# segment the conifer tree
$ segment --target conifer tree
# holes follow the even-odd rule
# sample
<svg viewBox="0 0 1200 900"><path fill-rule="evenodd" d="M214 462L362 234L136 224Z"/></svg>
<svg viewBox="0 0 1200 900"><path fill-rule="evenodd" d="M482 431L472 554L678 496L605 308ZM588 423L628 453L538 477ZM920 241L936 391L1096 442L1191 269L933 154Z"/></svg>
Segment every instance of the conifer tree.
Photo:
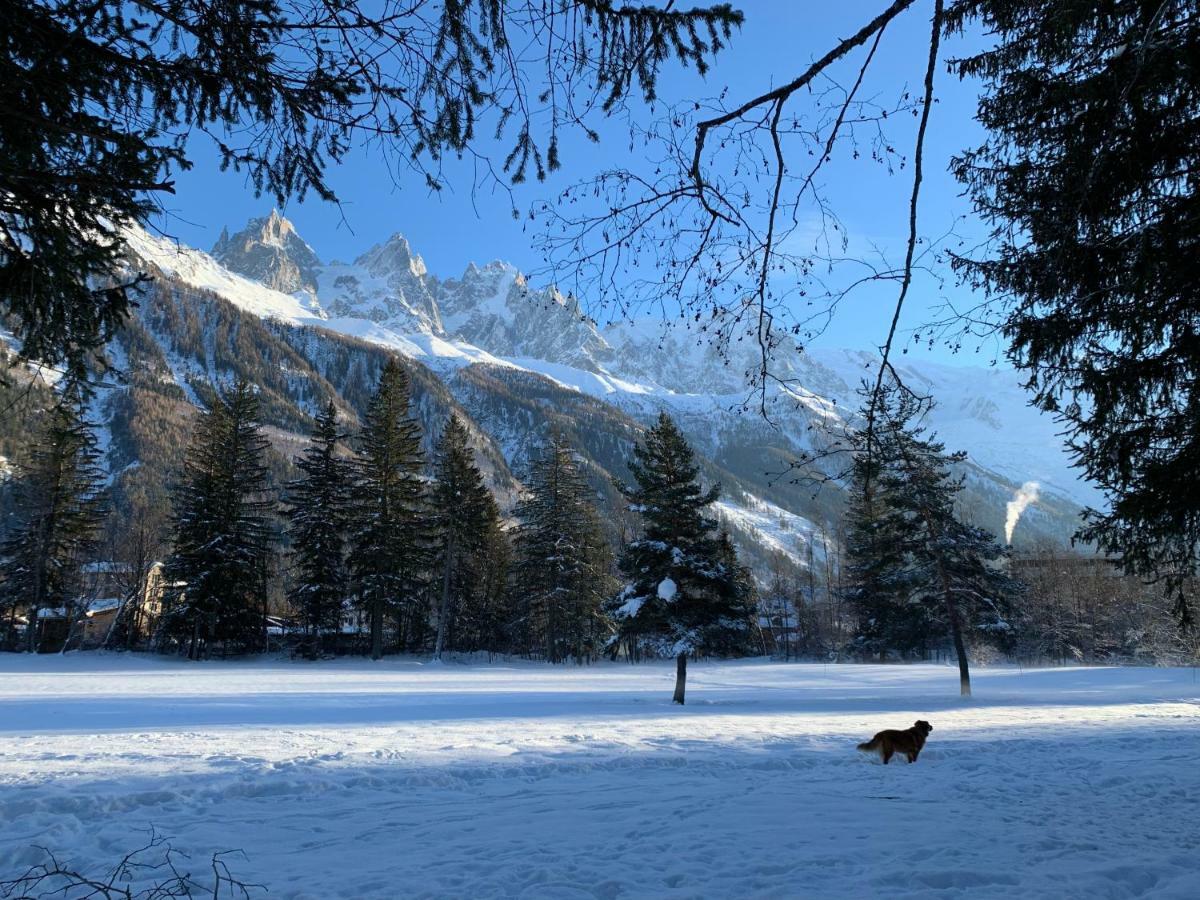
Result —
<svg viewBox="0 0 1200 900"><path fill-rule="evenodd" d="M483 577L488 570L482 555L489 549L489 538L499 526L499 510L475 462L467 430L457 416L451 414L442 433L437 449L435 480L432 493L433 521L437 559L435 568L440 576L438 619L434 653L440 659L447 643L452 623L461 616L467 620L475 619L475 631L484 618L487 597Z"/></svg>
<svg viewBox="0 0 1200 900"><path fill-rule="evenodd" d="M485 650L490 654L511 649L512 595L509 589L509 576L513 558L512 535L498 516L486 528L482 550L476 557L472 581L473 593L462 615L459 628L464 650Z"/></svg>
<svg viewBox="0 0 1200 900"><path fill-rule="evenodd" d="M575 453L560 431L553 432L546 446L532 459L528 489L518 508L517 558L513 591L521 598L521 630L525 652L540 652L552 663L572 658L578 663L593 659L612 630L603 606L614 589L611 550L603 532L592 492L579 467Z"/></svg>
<svg viewBox="0 0 1200 900"><path fill-rule="evenodd" d="M265 456L268 445L260 429L258 400L249 384L240 380L224 391L218 392L201 415L185 459L182 481L175 494L172 550L163 570L168 589L162 635L186 647L189 658L205 657L215 644L241 651L257 646L265 637L267 590L273 558L273 533Z"/></svg>
<svg viewBox="0 0 1200 900"><path fill-rule="evenodd" d="M684 704L687 659L690 654L741 653L748 645L753 612L753 588L728 538L716 534L716 523L706 512L719 496L718 485L704 491L698 481L699 471L691 448L671 418L663 413L636 448L629 467L636 484L623 490L633 509L642 515L645 533L625 546L619 568L626 585L610 605L619 630L614 647L621 641L632 654L647 651L677 657L677 675L674 702Z"/></svg>
<svg viewBox="0 0 1200 900"><path fill-rule="evenodd" d="M0 593L12 624L18 607L24 607L27 619L25 638L27 651L36 652L39 638L39 612L44 608L65 607L68 621L74 620L73 602L80 596L80 568L94 553L107 506L98 450L90 428L83 417L83 394L71 386L45 414L46 418L28 459L20 468L16 484L17 525L0 550L4 578Z"/></svg>
<svg viewBox="0 0 1200 900"><path fill-rule="evenodd" d="M416 611L427 587L430 549L428 498L422 474L424 466L420 427L410 414L410 383L407 373L395 358L389 359L381 374L379 386L368 407L356 461L351 564L360 602L370 618L372 659L379 659L383 652L383 628L385 616L407 617L411 633L425 626Z"/></svg>
<svg viewBox="0 0 1200 900"><path fill-rule="evenodd" d="M1012 601L1022 588L997 565L1006 553L990 533L960 521L954 513L954 500L963 487L963 478L954 476L950 467L965 460L964 453L947 453L943 444L927 436L918 420L926 405L894 385L885 389L876 402L876 430L868 455L865 436L857 436L854 492L847 550L849 594L860 614L860 635L868 648L883 653L889 648L908 652L949 632L958 659L961 694L971 695L966 639L968 633L1004 644L1012 637Z"/></svg>
<svg viewBox="0 0 1200 900"><path fill-rule="evenodd" d="M895 492L905 488L895 476L897 435L889 429L896 421L881 415L877 432L888 438L873 442L869 455L862 435L856 435L846 516L846 554L843 595L858 619L853 643L859 651L884 661L891 650L906 655L927 641L935 640L940 636L923 608L907 601L914 588L912 569L907 564L908 525ZM886 386L881 409L891 410L896 396L894 389Z"/></svg>
<svg viewBox="0 0 1200 900"><path fill-rule="evenodd" d="M980 257L954 259L961 272L999 301L1011 359L1025 374L1038 406L1058 415L1078 466L1107 496L1102 507L1089 511L1080 537L1115 555L1126 573L1164 582L1185 625L1192 619L1187 581L1200 570L1200 495L1195 469L1200 450L1200 343L1196 338L1200 303L1200 237L1196 169L1200 107L1196 61L1200 56L1200 6L1193 0L1134 0L1108 4L1081 0L956 0L948 10L947 26L956 31L977 20L993 38L954 66L982 86L977 118L987 130L983 144L953 160L952 168L993 232Z"/></svg>
<svg viewBox="0 0 1200 900"><path fill-rule="evenodd" d="M304 475L289 486L287 511L292 555L298 574L288 600L304 621L306 634L312 639L311 652L317 653L320 633L338 628L349 587L347 556L352 472L350 462L339 454L339 445L343 436L339 433L335 406L332 399L315 421L311 444L294 462Z"/></svg>
<svg viewBox="0 0 1200 900"><path fill-rule="evenodd" d="M242 171L258 193L284 201L309 195L336 200L327 172L366 140L377 153L415 167L432 190L446 185L444 159L465 154L487 155L486 142L495 140L504 160L491 174L501 185L544 177L562 164L559 140L568 124L595 138L595 124L584 120L613 113L632 97L653 101L659 71L673 59L704 71L743 20L727 3L675 11L670 4L580 0L547 4L421 0L403 4L357 0L166 0L162 2L10 0L4 4L0 45L0 311L30 359L66 363L75 374L85 374L96 350L124 321L132 298L125 286L107 287L122 272L129 226L147 225L165 193L174 193L174 174L192 167L198 142L210 137L220 168Z"/></svg>

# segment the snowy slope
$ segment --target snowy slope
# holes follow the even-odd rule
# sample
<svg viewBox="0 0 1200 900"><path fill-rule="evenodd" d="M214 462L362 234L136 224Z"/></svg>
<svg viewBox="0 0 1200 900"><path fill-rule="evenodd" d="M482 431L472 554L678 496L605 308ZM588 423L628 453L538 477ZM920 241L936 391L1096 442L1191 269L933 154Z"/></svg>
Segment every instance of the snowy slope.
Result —
<svg viewBox="0 0 1200 900"><path fill-rule="evenodd" d="M582 668L519 664L437 666L399 659L312 664L271 661L197 664L131 655L9 656L0 659L0 881L43 859L37 844L88 870L140 845L151 825L191 857L190 870L202 876L214 851L241 849L229 866L282 900L409 897L636 898L664 897L1125 898L1184 900L1200 896L1195 815L1200 776L1194 757L1200 693L1190 669L979 669L971 702L957 698L957 674L951 667L721 663L690 666L688 707L671 706L672 666L611 664ZM853 746L883 727L906 727L921 717L935 727L917 765L880 765L855 752Z"/></svg>
<svg viewBox="0 0 1200 900"><path fill-rule="evenodd" d="M755 497L749 497L740 504L720 499L714 506L714 514L724 528L734 534L753 535L768 555L779 555L798 565L806 566L810 559L822 560L826 552L824 543L813 523L780 507Z"/></svg>
<svg viewBox="0 0 1200 900"><path fill-rule="evenodd" d="M430 275L405 238L396 234L351 265L330 266L321 273L319 295L326 307L385 325L395 334L430 333L466 345L637 413L664 407L723 419L748 400L745 373L757 366L754 342L733 343L729 359L720 355L704 333L677 327L665 329L659 320L617 323L600 330L583 315L575 302L552 291L532 289L513 267L496 261L481 268L471 265L460 279L440 280ZM951 448L966 448L977 465L1017 484L1033 479L1045 489L1084 504L1100 502L1094 487L1082 482L1069 464L1056 423L1028 406L1028 397L1011 370L953 366L901 360L905 380L937 397L939 405L930 423ZM814 417L838 425L856 406L855 390L877 362L873 353L818 350L799 353L783 345L774 364L786 384L771 389L768 403L773 419L801 447ZM256 229L269 222L260 242L272 247L279 224L257 219L239 237L243 246L253 245ZM236 268L252 264L227 253L223 260Z"/></svg>
<svg viewBox="0 0 1200 900"><path fill-rule="evenodd" d="M226 232L214 250L222 260L138 233L132 237L136 254L190 284L213 290L246 311L298 325L315 325L385 346L420 361L446 377L464 367L480 364L540 375L560 387L598 399L645 423L666 408L677 418L700 452L743 477L762 482L759 495L739 502L742 524L752 527L754 504L785 502L773 494L762 467L774 458L782 466L842 434L858 403L854 392L876 362L872 354L852 351L797 352L781 347L776 365L784 380L767 393L770 424L744 407L757 404L744 375L757 364L752 343L735 343L731 354L723 355L700 333L650 320L599 327L582 315L577 302L552 290L531 288L513 267L497 262L471 267L458 279L433 277L407 240L397 233L351 263L322 264L286 220L274 213L230 237ZM1014 372L904 361L904 378L940 401L930 424L951 449L967 449L974 467L971 482L990 518L982 523L998 529L1005 503L1022 483L1036 481L1049 502L1031 510L1030 519L1045 534L1064 536L1074 529L1074 506L1100 503L1099 494L1072 469L1053 421L1029 407ZM313 284L287 294L232 272L228 268L276 282ZM778 550L779 541L759 528L762 543ZM792 514L808 512L790 501Z"/></svg>
<svg viewBox="0 0 1200 900"><path fill-rule="evenodd" d="M168 239L154 237L136 228L127 233L129 247L138 258L190 286L215 293L242 309L255 315L294 325L321 327L394 349L406 356L435 365L464 366L479 362L504 365L504 361L474 346L460 341L448 340L428 331L415 330L407 333L399 333L370 318L351 316L330 316L314 296L302 291L292 294L286 294L228 270L207 254L184 246Z"/></svg>
<svg viewBox="0 0 1200 900"><path fill-rule="evenodd" d="M259 282L236 274L218 263L208 254L187 247L167 238L154 237L141 228L131 228L126 233L126 241L131 251L139 258L156 266L166 274L175 276L188 285L219 294L241 308L256 315L297 323L312 321L320 317L319 308L294 296L267 287Z"/></svg>

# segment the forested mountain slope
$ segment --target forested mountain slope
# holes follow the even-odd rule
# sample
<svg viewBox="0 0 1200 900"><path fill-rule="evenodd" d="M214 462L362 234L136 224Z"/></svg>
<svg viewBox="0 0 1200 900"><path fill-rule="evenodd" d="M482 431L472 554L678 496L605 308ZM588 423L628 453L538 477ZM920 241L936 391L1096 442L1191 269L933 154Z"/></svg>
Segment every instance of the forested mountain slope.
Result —
<svg viewBox="0 0 1200 900"><path fill-rule="evenodd" d="M615 534L632 525L614 490L639 430L664 408L676 418L703 459L704 477L725 487L721 515L752 563L764 568L776 556L803 565L838 530L843 488L836 480L819 486L821 471L800 464L805 454L825 448L852 424L856 385L872 370L872 354L837 350L784 356L787 379L766 397L770 420L744 408L746 358L721 356L702 333L646 321L599 327L584 316L577 302L550 289L531 288L514 268L499 262L470 267L458 278L434 277L403 236L394 235L350 263L324 263L288 221L275 212L232 235L224 231L211 255L139 232L130 235L130 268L153 276L111 351L117 370L100 389L92 414L102 429L118 507L162 522L193 412L214 384L242 377L257 386L273 450L272 475L279 483L289 477L290 458L301 449L315 412L331 399L352 433L389 353L399 354L412 374L416 407L429 447L452 410L466 422L483 468L505 510L511 511L530 452L556 427L578 448ZM980 525L1002 534L1006 504L1023 481L1038 481L1043 490L1015 533L1016 544L1067 537L1075 528L1080 504L1097 501L1093 490L1073 475L1050 420L1028 407L1013 372L921 364L906 365L905 378L940 401L930 423L951 448L969 452L963 513ZM0 423L12 445L17 425ZM825 474L841 467L836 459L825 464Z"/></svg>

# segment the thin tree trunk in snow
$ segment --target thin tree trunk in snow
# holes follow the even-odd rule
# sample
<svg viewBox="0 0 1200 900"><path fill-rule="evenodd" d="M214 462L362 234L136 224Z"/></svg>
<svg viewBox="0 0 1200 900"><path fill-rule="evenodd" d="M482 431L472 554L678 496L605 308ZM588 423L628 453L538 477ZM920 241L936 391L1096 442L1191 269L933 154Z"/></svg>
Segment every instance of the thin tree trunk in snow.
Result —
<svg viewBox="0 0 1200 900"><path fill-rule="evenodd" d="M451 574L453 562L454 546L454 530L449 528L447 536L446 555L443 576L442 595L440 605L434 655L439 660L442 656L450 605L451 583Z"/></svg>
<svg viewBox="0 0 1200 900"><path fill-rule="evenodd" d="M957 657L960 677L960 696L971 697L969 666L962 631L958 608L942 558L935 552L934 560L942 587L945 606L950 624ZM928 511L924 511L924 518L931 534L937 534Z"/></svg>
<svg viewBox="0 0 1200 900"><path fill-rule="evenodd" d="M382 656L382 642L383 638L382 629L383 605L381 598L376 597L372 600L370 628L371 632L371 655L373 660L379 660Z"/></svg>
<svg viewBox="0 0 1200 900"><path fill-rule="evenodd" d="M961 696L971 696L970 678L968 661L962 634L962 630L956 603L952 597L947 596L946 600L956 654L958 658L958 665L960 677L960 690Z"/></svg>
<svg viewBox="0 0 1200 900"><path fill-rule="evenodd" d="M674 704L685 705L685 695L687 671L687 652L682 652L677 657L677 666L676 681L673 699Z"/></svg>

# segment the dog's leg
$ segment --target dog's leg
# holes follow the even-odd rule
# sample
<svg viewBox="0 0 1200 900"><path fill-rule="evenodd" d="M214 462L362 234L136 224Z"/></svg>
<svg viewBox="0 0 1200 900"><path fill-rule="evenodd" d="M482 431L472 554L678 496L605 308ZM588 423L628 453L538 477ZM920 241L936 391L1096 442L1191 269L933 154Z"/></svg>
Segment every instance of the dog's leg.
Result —
<svg viewBox="0 0 1200 900"><path fill-rule="evenodd" d="M882 761L884 765L888 764L894 752L889 748L885 748L882 752Z"/></svg>

